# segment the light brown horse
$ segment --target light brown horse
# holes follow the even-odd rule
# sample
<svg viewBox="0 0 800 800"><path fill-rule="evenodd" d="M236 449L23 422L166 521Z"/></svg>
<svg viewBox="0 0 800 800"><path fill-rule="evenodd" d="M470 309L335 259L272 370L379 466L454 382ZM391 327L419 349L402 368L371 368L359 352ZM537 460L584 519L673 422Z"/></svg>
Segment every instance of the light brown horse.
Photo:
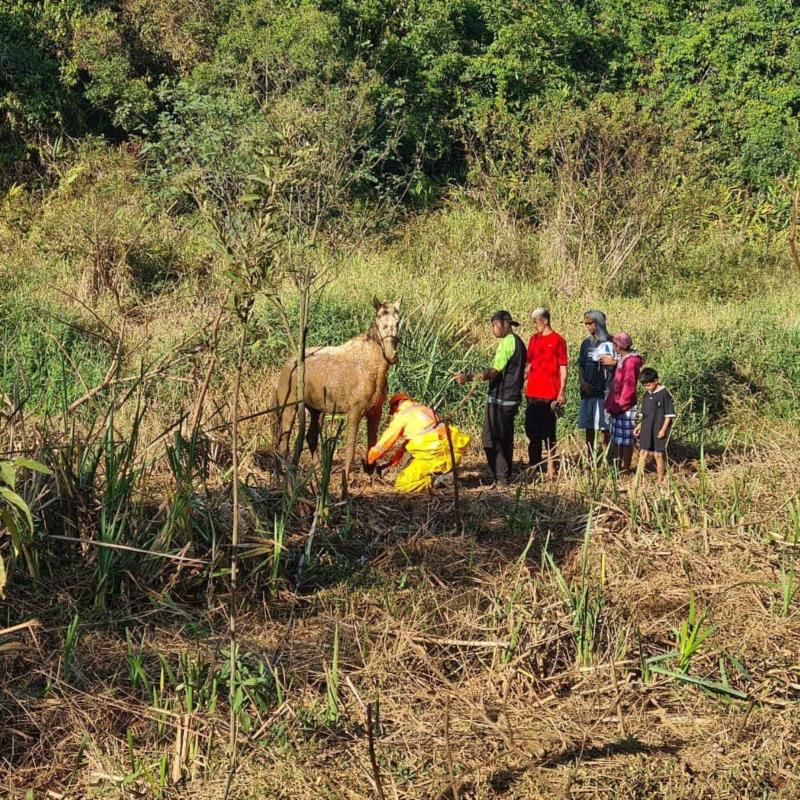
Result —
<svg viewBox="0 0 800 800"><path fill-rule="evenodd" d="M351 339L342 345L314 348L306 352L304 398L310 419L306 440L312 456L316 454L321 423L325 413L343 414L347 417L344 457L344 482L348 483L355 452L358 429L362 417L367 416L368 447L375 445L383 405L388 392L387 376L389 367L397 361L397 343L400 302L381 302L374 297L375 316L368 331ZM297 358L291 358L285 364L278 378L275 405L282 408L277 412L276 443L279 454L288 458L291 434L297 413L296 398Z"/></svg>

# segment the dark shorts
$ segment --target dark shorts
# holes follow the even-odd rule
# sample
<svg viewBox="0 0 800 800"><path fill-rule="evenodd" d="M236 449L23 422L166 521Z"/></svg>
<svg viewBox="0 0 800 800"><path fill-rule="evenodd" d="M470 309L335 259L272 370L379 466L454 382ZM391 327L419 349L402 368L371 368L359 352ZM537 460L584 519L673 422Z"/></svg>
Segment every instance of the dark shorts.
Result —
<svg viewBox="0 0 800 800"><path fill-rule="evenodd" d="M660 439L656 437L651 437L648 441L644 441L640 436L639 445L640 451L643 453L666 453L667 439Z"/></svg>
<svg viewBox="0 0 800 800"><path fill-rule="evenodd" d="M552 444L556 442L556 435L557 417L551 406L551 401L537 398L527 398L525 417L525 433L530 440L548 441Z"/></svg>

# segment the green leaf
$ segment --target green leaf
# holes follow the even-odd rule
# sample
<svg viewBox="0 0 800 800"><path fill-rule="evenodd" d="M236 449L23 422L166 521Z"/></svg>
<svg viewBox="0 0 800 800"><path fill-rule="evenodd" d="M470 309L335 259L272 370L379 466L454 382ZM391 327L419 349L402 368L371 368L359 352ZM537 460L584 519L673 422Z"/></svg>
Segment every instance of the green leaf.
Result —
<svg viewBox="0 0 800 800"><path fill-rule="evenodd" d="M0 480L8 486L13 489L15 485L16 475L16 471L12 462L2 461L4 462L0 462Z"/></svg>
<svg viewBox="0 0 800 800"><path fill-rule="evenodd" d="M12 460L15 466L29 469L36 472L48 475L53 475L52 470L40 462L24 457L17 457Z"/></svg>
<svg viewBox="0 0 800 800"><path fill-rule="evenodd" d="M746 700L750 697L748 694L732 687L707 679L695 677L685 673L675 672L656 665L651 665L651 672L667 676L679 681L692 684L716 693L724 694L742 700Z"/></svg>
<svg viewBox="0 0 800 800"><path fill-rule="evenodd" d="M31 531L34 529L32 516L29 507L19 495L7 488L0 486L0 497L2 497L10 504L18 508L25 516Z"/></svg>

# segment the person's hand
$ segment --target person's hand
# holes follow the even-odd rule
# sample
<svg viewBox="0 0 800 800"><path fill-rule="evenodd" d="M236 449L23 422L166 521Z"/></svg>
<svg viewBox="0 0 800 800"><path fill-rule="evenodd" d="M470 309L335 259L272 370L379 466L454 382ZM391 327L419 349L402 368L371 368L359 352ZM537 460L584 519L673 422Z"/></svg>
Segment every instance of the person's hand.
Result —
<svg viewBox="0 0 800 800"><path fill-rule="evenodd" d="M463 385L468 382L468 377L464 372L459 372L454 375L454 379L458 384Z"/></svg>
<svg viewBox="0 0 800 800"><path fill-rule="evenodd" d="M585 381L581 381L580 388L582 395L587 397L592 394L592 388L590 384Z"/></svg>
<svg viewBox="0 0 800 800"><path fill-rule="evenodd" d="M615 357L611 355L602 355L598 360L599 363L605 366L617 366L617 361Z"/></svg>
<svg viewBox="0 0 800 800"><path fill-rule="evenodd" d="M658 432L657 438L660 439L664 439L669 431L662 429Z"/></svg>
<svg viewBox="0 0 800 800"><path fill-rule="evenodd" d="M556 399L557 404L562 406L566 405L566 398L564 393L565 392L561 391Z"/></svg>
<svg viewBox="0 0 800 800"><path fill-rule="evenodd" d="M633 436L635 437L639 437L641 430L641 425L636 425L633 430Z"/></svg>

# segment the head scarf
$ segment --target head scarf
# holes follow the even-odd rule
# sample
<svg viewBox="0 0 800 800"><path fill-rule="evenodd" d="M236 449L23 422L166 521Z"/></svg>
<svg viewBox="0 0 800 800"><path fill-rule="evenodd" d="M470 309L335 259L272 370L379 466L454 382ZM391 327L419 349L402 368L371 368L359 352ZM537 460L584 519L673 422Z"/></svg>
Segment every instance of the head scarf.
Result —
<svg viewBox="0 0 800 800"><path fill-rule="evenodd" d="M612 338L612 342L618 349L629 350L631 349L633 344L631 335L626 332L616 333Z"/></svg>
<svg viewBox="0 0 800 800"><path fill-rule="evenodd" d="M606 326L606 316L602 311L596 310L589 310L584 313L584 318L591 318L596 324L596 328L594 338L601 343L608 341L610 339Z"/></svg>

